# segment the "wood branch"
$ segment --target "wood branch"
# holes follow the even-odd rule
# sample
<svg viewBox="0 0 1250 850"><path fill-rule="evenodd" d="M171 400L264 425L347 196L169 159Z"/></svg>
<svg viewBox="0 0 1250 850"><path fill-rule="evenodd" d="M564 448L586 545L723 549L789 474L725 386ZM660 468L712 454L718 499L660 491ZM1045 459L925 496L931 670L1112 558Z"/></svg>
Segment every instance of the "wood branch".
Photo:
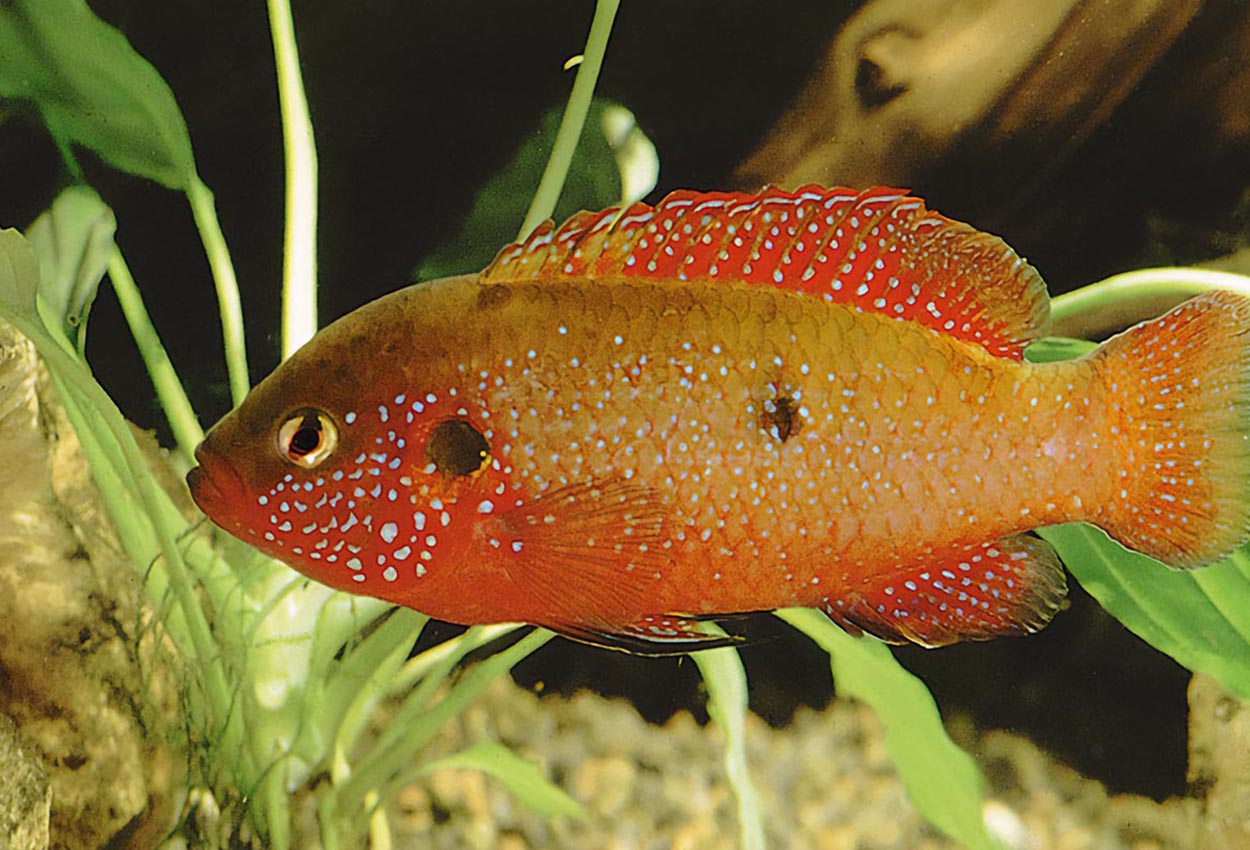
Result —
<svg viewBox="0 0 1250 850"><path fill-rule="evenodd" d="M900 186L916 190L942 211L998 233L1042 262L1043 273L1061 289L1151 260L1151 218L1207 223L1227 215L1250 180L1250 64L1242 61L1250 47L1250 5L1202 3L1198 0L1038 0L1025 11L1009 0L870 0L835 36L811 78L760 146L735 170L735 185L746 190L771 182L791 189L804 183Z"/></svg>
<svg viewBox="0 0 1250 850"><path fill-rule="evenodd" d="M990 149L1018 141L1049 154L1055 146L1071 147L1102 123L1188 24L1198 7L1198 0L1111 0L1037 0L1023 17L1018 4L1004 0L879 0L869 3L844 26L795 103L761 145L737 170L737 182L747 189L769 181L790 187L806 182L860 186L876 183L908 184L959 145Z"/></svg>

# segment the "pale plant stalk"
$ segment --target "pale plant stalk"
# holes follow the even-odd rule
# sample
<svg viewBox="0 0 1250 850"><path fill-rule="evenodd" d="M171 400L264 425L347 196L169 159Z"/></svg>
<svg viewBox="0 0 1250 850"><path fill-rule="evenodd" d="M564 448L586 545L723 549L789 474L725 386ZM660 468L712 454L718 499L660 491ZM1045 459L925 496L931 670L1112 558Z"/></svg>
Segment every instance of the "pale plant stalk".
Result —
<svg viewBox="0 0 1250 850"><path fill-rule="evenodd" d="M1119 329L1159 315L1184 300L1207 291L1222 289L1250 297L1250 277L1233 273L1198 268L1163 267L1132 271L1115 275L1056 297L1051 302L1051 332L1060 336L1083 338Z"/></svg>
<svg viewBox="0 0 1250 850"><path fill-rule="evenodd" d="M748 707L747 678L737 649L726 647L693 653L691 657L698 667L708 691L708 713L725 735L725 770L736 798L741 850L765 850L764 821L757 794L750 777L746 748L745 717ZM720 629L708 629L723 634Z"/></svg>
<svg viewBox="0 0 1250 850"><path fill-rule="evenodd" d="M225 354L232 401L236 407L246 396L250 387L242 310L237 279L216 212L213 194L197 175L188 182L186 192L214 280L221 319Z"/></svg>
<svg viewBox="0 0 1250 850"><path fill-rule="evenodd" d="M425 704L430 692L446 677L451 665L460 660L464 653L449 659L447 668L433 671L430 687L425 683L406 699L391 720L391 725L370 757L336 791L339 813L350 817L360 812L368 791L387 789L392 780L416 752L429 741L443 724L457 715L486 688L491 681L550 640L553 635L546 630L536 629L511 646L472 665L440 701L430 707Z"/></svg>
<svg viewBox="0 0 1250 850"><path fill-rule="evenodd" d="M317 328L316 288L317 160L314 135L302 79L289 0L267 0L277 74L285 154L285 219L282 324L282 357L287 358L313 335Z"/></svg>
<svg viewBox="0 0 1250 850"><path fill-rule="evenodd" d="M573 87L557 133L555 142L537 190L518 234L518 239L523 240L543 221L551 217L562 189L589 110L614 20L620 0L598 0L593 18L582 61L578 67Z"/></svg>
<svg viewBox="0 0 1250 850"><path fill-rule="evenodd" d="M192 462L194 449L203 438L203 431L174 367L145 307L139 290L119 248L114 246L108 265L108 273L125 318L147 370L178 447L181 460L188 465Z"/></svg>

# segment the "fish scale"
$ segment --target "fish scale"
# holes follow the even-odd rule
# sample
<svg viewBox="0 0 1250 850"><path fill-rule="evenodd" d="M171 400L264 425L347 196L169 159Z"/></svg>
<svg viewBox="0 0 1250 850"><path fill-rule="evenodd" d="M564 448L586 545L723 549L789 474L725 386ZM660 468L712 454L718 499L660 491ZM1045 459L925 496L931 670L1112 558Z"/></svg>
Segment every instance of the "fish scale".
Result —
<svg viewBox="0 0 1250 850"><path fill-rule="evenodd" d="M374 302L323 331L208 434L189 479L195 499L217 523L330 586L377 596L457 623L526 620L596 644L652 653L679 652L726 642L703 633L696 620L793 605L819 607L848 629L930 646L1037 630L1060 608L1065 577L1052 549L1022 532L1054 522L1089 520L1145 552L1185 567L1209 561L1246 539L1248 302L1223 292L1204 296L1070 364L1021 363L1022 349L1044 330L1047 306L1040 277L999 240L927 210L919 199L894 190L806 189L755 195L676 192L659 205L579 214L560 226L546 224L479 274L418 285Z"/></svg>

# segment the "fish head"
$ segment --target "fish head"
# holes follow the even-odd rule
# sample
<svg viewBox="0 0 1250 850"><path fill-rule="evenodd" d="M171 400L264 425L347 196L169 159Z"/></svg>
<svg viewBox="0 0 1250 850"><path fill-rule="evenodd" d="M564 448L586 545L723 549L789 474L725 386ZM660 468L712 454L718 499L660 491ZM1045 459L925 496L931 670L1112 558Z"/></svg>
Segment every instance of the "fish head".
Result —
<svg viewBox="0 0 1250 850"><path fill-rule="evenodd" d="M475 520L488 511L489 493L502 492L499 465L493 459L480 404L465 391L463 358L456 350L472 342L475 307L472 288L450 279L405 289L370 304L330 325L253 389L244 402L212 428L196 451L197 465L186 476L195 502L216 525L313 578L331 586L410 604L413 584L431 574L436 563L454 563Z"/></svg>

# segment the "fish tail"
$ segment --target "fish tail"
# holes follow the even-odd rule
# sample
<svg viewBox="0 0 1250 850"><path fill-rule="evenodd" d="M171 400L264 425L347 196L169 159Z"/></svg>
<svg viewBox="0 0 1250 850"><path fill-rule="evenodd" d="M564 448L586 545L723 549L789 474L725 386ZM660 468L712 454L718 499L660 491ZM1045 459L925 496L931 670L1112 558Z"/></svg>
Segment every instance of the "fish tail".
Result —
<svg viewBox="0 0 1250 850"><path fill-rule="evenodd" d="M1110 434L1118 452L1115 482L1108 501L1099 507L1095 521L1117 541L1176 568L1194 568L1225 557L1250 537L1250 299L1218 290L1193 298L1158 319L1141 324L1107 342L1094 353L1094 369L1101 375L1107 393Z"/></svg>

